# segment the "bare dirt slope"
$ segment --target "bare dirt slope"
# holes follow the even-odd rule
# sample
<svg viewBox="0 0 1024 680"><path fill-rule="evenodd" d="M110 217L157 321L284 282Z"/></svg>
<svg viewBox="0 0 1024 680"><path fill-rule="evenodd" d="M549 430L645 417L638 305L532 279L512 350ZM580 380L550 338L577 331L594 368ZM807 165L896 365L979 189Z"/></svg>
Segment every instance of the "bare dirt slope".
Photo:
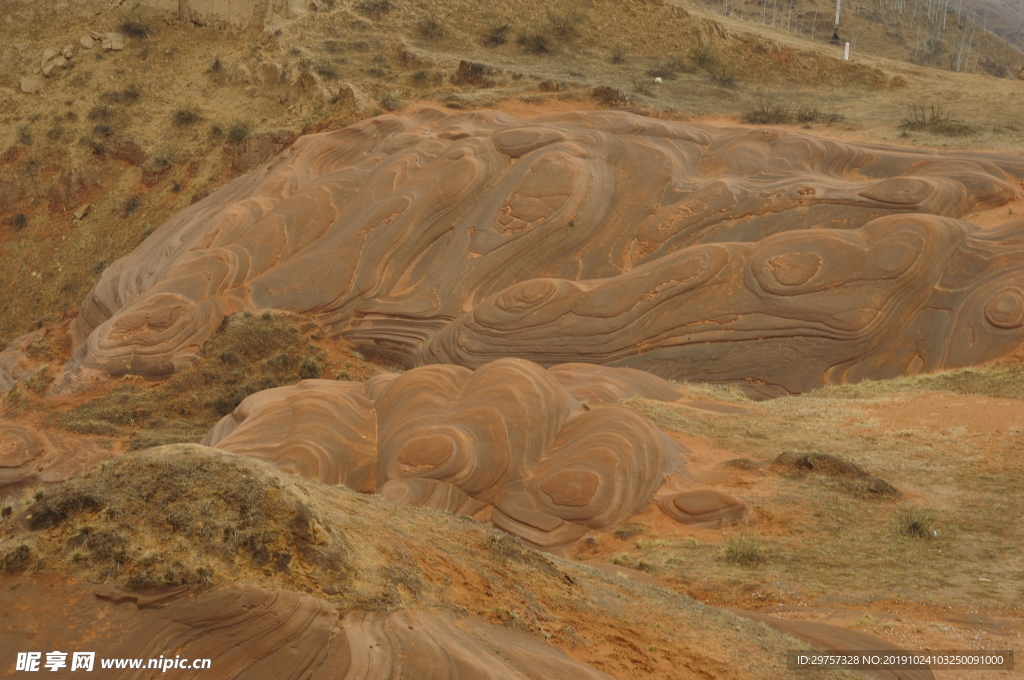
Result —
<svg viewBox="0 0 1024 680"><path fill-rule="evenodd" d="M174 446L129 455L39 495L39 499L0 520L4 617L0 637L4 651L30 646L63 649L85 634L99 657L147 657L170 652L189 658L210 658L217 677L433 678L526 677L563 678L701 678L786 677L782 650L794 643L763 626L667 591L535 553L517 540L447 513L395 506L387 501L285 475L268 464L196 446ZM259 655L238 646L239 639L258 640ZM0 673L12 674L14 661L5 658ZM108 622L98 632L92 624L100 617ZM55 616L63 622L59 628L48 624Z"/></svg>

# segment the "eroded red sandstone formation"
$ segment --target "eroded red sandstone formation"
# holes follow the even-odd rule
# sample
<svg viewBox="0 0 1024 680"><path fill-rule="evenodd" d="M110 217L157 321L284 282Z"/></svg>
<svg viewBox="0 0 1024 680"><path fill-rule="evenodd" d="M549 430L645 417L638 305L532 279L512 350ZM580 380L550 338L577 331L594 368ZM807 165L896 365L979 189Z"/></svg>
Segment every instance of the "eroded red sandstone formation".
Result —
<svg viewBox="0 0 1024 680"><path fill-rule="evenodd" d="M1024 342L1024 221L985 231L958 218L1020 197L1024 163L1019 156L962 152L948 153L843 144L793 132L725 128L654 120L623 113L580 111L525 122L492 112L450 114L429 108L408 117L382 116L340 131L302 138L280 158L173 217L132 253L110 267L84 302L73 329L76 351L56 389L68 389L92 372L165 377L191 362L228 313L268 307L313 315L336 334L408 365L449 361L473 368L509 354L549 365L573 360L634 367L672 378L742 381L765 393L796 392L824 384L976 364L1003 354ZM17 378L9 357L0 356L0 390Z"/></svg>
<svg viewBox="0 0 1024 680"><path fill-rule="evenodd" d="M676 521L705 526L729 525L747 517L747 504L723 492L694 488L684 473L684 448L636 411L617 403L628 396L676 401L683 395L670 383L640 371L575 364L546 369L528 361L504 358L473 371L457 366L429 366L374 378L363 384L321 380L260 392L246 399L208 434L203 444L273 462L282 469L332 484L345 484L363 493L374 491L395 502L469 515L543 547L554 547L577 540L590 530L607 531L645 510L652 500Z"/></svg>

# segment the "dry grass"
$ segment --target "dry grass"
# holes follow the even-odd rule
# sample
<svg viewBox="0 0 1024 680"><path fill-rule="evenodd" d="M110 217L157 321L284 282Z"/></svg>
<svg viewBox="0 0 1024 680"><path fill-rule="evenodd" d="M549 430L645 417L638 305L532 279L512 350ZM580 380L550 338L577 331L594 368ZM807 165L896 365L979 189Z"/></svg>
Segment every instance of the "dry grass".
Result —
<svg viewBox="0 0 1024 680"><path fill-rule="evenodd" d="M767 554L762 540L756 535L746 532L735 535L728 537L722 544L722 557L725 561L744 566L751 566L767 560Z"/></svg>
<svg viewBox="0 0 1024 680"><path fill-rule="evenodd" d="M126 457L103 465L74 480L46 490L9 521L8 533L21 525L44 547L47 559L68 563L91 579L113 581L132 588L155 588L186 584L201 584L223 579L233 572L266 568L286 571L293 559L307 561L327 574L347 571L345 538L324 526L326 522L294 493L288 493L267 471L239 459L206 456L182 449L159 456ZM32 556L20 547L0 559L8 571L26 568Z"/></svg>
<svg viewBox="0 0 1024 680"><path fill-rule="evenodd" d="M261 390L295 383L302 379L319 378L327 367L326 352L315 342L324 340L322 330L314 322L293 315L265 313L261 315L240 314L227 318L219 332L209 341L195 364L155 387L136 384L116 386L103 396L83 404L52 419L55 425L78 433L111 436L130 436L129 448L136 449L176 442L197 442L220 417L230 412L248 395Z"/></svg>
<svg viewBox="0 0 1024 680"><path fill-rule="evenodd" d="M995 432L953 424L937 429L921 424L914 406L934 389L966 395L997 395L1000 400L1020 398L1019 367L1004 366L824 389L812 394L747 404L749 415L724 415L642 400L626 401L664 428L697 437L735 457L721 466L747 479L738 495L753 506L762 542L772 557L755 572L723 559L723 542L657 544L670 536L653 529L631 557L658 566L661 580L704 601L754 607L772 603L795 603L822 596L851 602L883 592L919 602L977 606L980 601L994 605L1021 594L1013 574L1022 573L1023 510L1012 503L1016 489L1024 482L1024 469L1011 453L1020 449L1024 428L1020 425ZM925 497L927 506L894 504L895 496L872 489L878 483ZM898 418L903 413L913 429L881 425L879 413ZM685 385L689 390L706 389L708 398L728 397L731 393L720 386ZM978 576L990 581L980 588Z"/></svg>
<svg viewBox="0 0 1024 680"><path fill-rule="evenodd" d="M968 395L979 395L1002 399L1024 399L1024 364L997 365L937 372L882 381L865 381L858 384L826 387L814 393L829 398L865 398L914 390L943 391Z"/></svg>

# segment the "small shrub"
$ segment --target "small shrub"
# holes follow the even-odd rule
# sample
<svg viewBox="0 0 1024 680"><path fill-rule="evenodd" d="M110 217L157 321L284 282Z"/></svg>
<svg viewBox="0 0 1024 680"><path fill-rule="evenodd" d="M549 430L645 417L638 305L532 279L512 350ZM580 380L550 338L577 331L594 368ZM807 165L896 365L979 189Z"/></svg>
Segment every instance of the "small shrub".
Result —
<svg viewBox="0 0 1024 680"><path fill-rule="evenodd" d="M30 128L26 125L21 125L18 129L18 142L25 146L32 145L33 139Z"/></svg>
<svg viewBox="0 0 1024 680"><path fill-rule="evenodd" d="M336 80L340 78L340 75L335 65L326 61L318 60L313 65L312 69L315 73L328 80Z"/></svg>
<svg viewBox="0 0 1024 680"><path fill-rule="evenodd" d="M22 543L6 553L3 557L0 557L0 571L11 573L23 570L27 567L31 557L31 549L27 544Z"/></svg>
<svg viewBox="0 0 1024 680"><path fill-rule="evenodd" d="M622 540L625 540L634 536L639 535L644 533L643 526L635 522L627 522L615 529L612 534Z"/></svg>
<svg viewBox="0 0 1024 680"><path fill-rule="evenodd" d="M764 561L766 557L762 543L756 535L744 532L730 537L724 543L722 549L722 556L726 561L745 566L751 565Z"/></svg>
<svg viewBox="0 0 1024 680"><path fill-rule="evenodd" d="M221 59L218 55L213 61L209 67L208 72L216 74L222 72L224 67Z"/></svg>
<svg viewBox="0 0 1024 680"><path fill-rule="evenodd" d="M634 561L628 553L622 553L614 556L609 560L612 565L621 566L632 568L634 564Z"/></svg>
<svg viewBox="0 0 1024 680"><path fill-rule="evenodd" d="M98 105L91 108L87 115L89 120L98 121L109 121L114 117L114 111L107 106Z"/></svg>
<svg viewBox="0 0 1024 680"><path fill-rule="evenodd" d="M362 0L355 5L356 9L367 14L374 15L379 15L387 12L394 8L391 0Z"/></svg>
<svg viewBox="0 0 1024 680"><path fill-rule="evenodd" d="M428 39L435 39L441 37L444 32L444 27L434 15L429 15L419 20L417 24L417 29L421 36Z"/></svg>
<svg viewBox="0 0 1024 680"><path fill-rule="evenodd" d="M23 212L19 212L8 218L7 222L14 230L19 231L23 230L27 226L28 222L26 215Z"/></svg>
<svg viewBox="0 0 1024 680"><path fill-rule="evenodd" d="M430 73L425 69L421 69L414 72L411 77L412 82L419 86L425 86L429 81Z"/></svg>
<svg viewBox="0 0 1024 680"><path fill-rule="evenodd" d="M149 26L132 20L125 20L119 26L120 32L128 36L139 38L148 37Z"/></svg>
<svg viewBox="0 0 1024 680"><path fill-rule="evenodd" d="M649 68L646 73L653 78L659 77L665 80L674 78L680 73L688 72L692 70L688 65L685 60L678 56L659 61Z"/></svg>
<svg viewBox="0 0 1024 680"><path fill-rule="evenodd" d="M702 69L709 70L718 65L721 61L719 54L712 47L705 45L701 45L694 49L691 54L691 58L695 65Z"/></svg>
<svg viewBox="0 0 1024 680"><path fill-rule="evenodd" d="M227 133L227 142L234 144L238 144L251 134L253 130L251 125L247 122L243 121L234 122Z"/></svg>
<svg viewBox="0 0 1024 680"><path fill-rule="evenodd" d="M506 23L492 23L484 33L483 40L483 45L494 47L506 44L511 26Z"/></svg>
<svg viewBox="0 0 1024 680"><path fill-rule="evenodd" d="M787 106L770 98L759 98L752 109L743 113L741 119L744 123L763 125L774 125L790 123L793 119L792 110Z"/></svg>
<svg viewBox="0 0 1024 680"><path fill-rule="evenodd" d="M99 100L107 104L118 104L129 105L138 101L142 93L139 84L130 84L120 90L105 92L100 95ZM101 111L97 111L97 115L93 115L92 110L90 113L90 119L108 120L113 116L113 112L107 107L97 107L93 110L104 109Z"/></svg>
<svg viewBox="0 0 1024 680"><path fill-rule="evenodd" d="M400 97L395 92L389 92L384 95L380 101L381 106L388 111L396 111L402 108L403 103Z"/></svg>
<svg viewBox="0 0 1024 680"><path fill-rule="evenodd" d="M564 4L557 4L553 7L549 6L546 11L548 22L555 36L564 40L572 39L578 35L580 25L586 20L587 12L582 2L569 2Z"/></svg>
<svg viewBox="0 0 1024 680"><path fill-rule="evenodd" d="M806 107L798 110L795 115L796 121L800 123L811 123L818 122L830 125L836 124L844 121L846 117L837 112L823 112L816 108Z"/></svg>
<svg viewBox="0 0 1024 680"><path fill-rule="evenodd" d="M545 28L539 27L535 27L519 35L516 42L528 52L532 54L542 54L551 52L552 48L552 38L550 33Z"/></svg>
<svg viewBox="0 0 1024 680"><path fill-rule="evenodd" d="M651 89L649 80L642 78L634 78L632 84L632 89L634 93L644 95L650 97L655 97L655 92Z"/></svg>
<svg viewBox="0 0 1024 680"><path fill-rule="evenodd" d="M172 118L173 122L176 127L186 127L194 125L202 120L202 112L198 107L192 104L188 104L177 107L172 114Z"/></svg>
<svg viewBox="0 0 1024 680"><path fill-rule="evenodd" d="M622 44L618 44L613 47L610 57L611 64L624 64L627 60L627 53L625 48Z"/></svg>
<svg viewBox="0 0 1024 680"><path fill-rule="evenodd" d="M139 196L135 196L133 195L125 200L122 205L123 216L127 218L133 215L141 206L141 200Z"/></svg>
<svg viewBox="0 0 1024 680"><path fill-rule="evenodd" d="M899 125L900 129L909 131L926 132L948 136L963 136L975 133L974 128L962 120L955 118L947 108L940 104L923 105L913 104Z"/></svg>
<svg viewBox="0 0 1024 680"><path fill-rule="evenodd" d="M0 511L0 517L5 519L11 517L13 510L13 506L9 505L5 505Z"/></svg>
<svg viewBox="0 0 1024 680"><path fill-rule="evenodd" d="M935 536L934 521L934 515L930 509L914 505L908 505L898 508L895 519L898 534L918 538L931 538Z"/></svg>
<svg viewBox="0 0 1024 680"><path fill-rule="evenodd" d="M716 63L705 70L712 81L724 87L735 87L737 84L737 76L735 71L731 66L721 63Z"/></svg>

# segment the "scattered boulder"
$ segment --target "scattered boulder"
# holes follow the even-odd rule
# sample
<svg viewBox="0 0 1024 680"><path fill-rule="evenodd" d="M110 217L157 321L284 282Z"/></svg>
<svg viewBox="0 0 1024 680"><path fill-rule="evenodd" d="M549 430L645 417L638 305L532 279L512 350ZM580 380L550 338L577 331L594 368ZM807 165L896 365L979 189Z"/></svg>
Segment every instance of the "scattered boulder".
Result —
<svg viewBox="0 0 1024 680"><path fill-rule="evenodd" d="M38 76L32 75L27 75L22 78L20 82L20 87L22 92L28 94L36 94L42 91L42 81Z"/></svg>
<svg viewBox="0 0 1024 680"><path fill-rule="evenodd" d="M451 79L452 83L456 85L473 85L479 87L493 87L495 84L494 76L498 74L498 70L485 64L462 60L459 65L458 69Z"/></svg>
<svg viewBox="0 0 1024 680"><path fill-rule="evenodd" d="M73 45L68 44L63 47L61 51L61 55L66 59L71 59L74 54L74 50Z"/></svg>
<svg viewBox="0 0 1024 680"><path fill-rule="evenodd" d="M1024 80L1024 67L1022 67L1018 75L1018 80Z"/></svg>
<svg viewBox="0 0 1024 680"><path fill-rule="evenodd" d="M628 96L620 90L607 86L598 86L592 90L591 95L593 99L602 104L608 106L616 106L628 104L629 100Z"/></svg>
<svg viewBox="0 0 1024 680"><path fill-rule="evenodd" d="M103 49L108 51L112 50L116 51L123 50L125 45L125 40L123 35L118 33L103 33L101 40L101 45Z"/></svg>
<svg viewBox="0 0 1024 680"><path fill-rule="evenodd" d="M332 104L336 102L338 95L333 89L326 86L322 78L316 74L308 72L300 74L296 82L297 89L300 97L323 103Z"/></svg>
<svg viewBox="0 0 1024 680"><path fill-rule="evenodd" d="M92 204L86 203L75 210L74 215L75 220L81 220L88 214Z"/></svg>
<svg viewBox="0 0 1024 680"><path fill-rule="evenodd" d="M58 55L58 51L54 48L48 48L44 50L40 65L40 68L43 69Z"/></svg>
<svg viewBox="0 0 1024 680"><path fill-rule="evenodd" d="M340 86L337 97L337 108L346 115L355 115L370 109L370 101L367 96L352 84L346 83Z"/></svg>
<svg viewBox="0 0 1024 680"><path fill-rule="evenodd" d="M284 80L284 72L281 65L273 62L264 62L259 68L260 81L265 89L273 89L281 85Z"/></svg>
<svg viewBox="0 0 1024 680"><path fill-rule="evenodd" d="M88 35L84 35L80 37L79 43L82 49L92 49L95 43L94 39Z"/></svg>
<svg viewBox="0 0 1024 680"><path fill-rule="evenodd" d="M63 56L57 56L44 66L42 70L44 76L50 76L55 69L65 68L68 62Z"/></svg>

